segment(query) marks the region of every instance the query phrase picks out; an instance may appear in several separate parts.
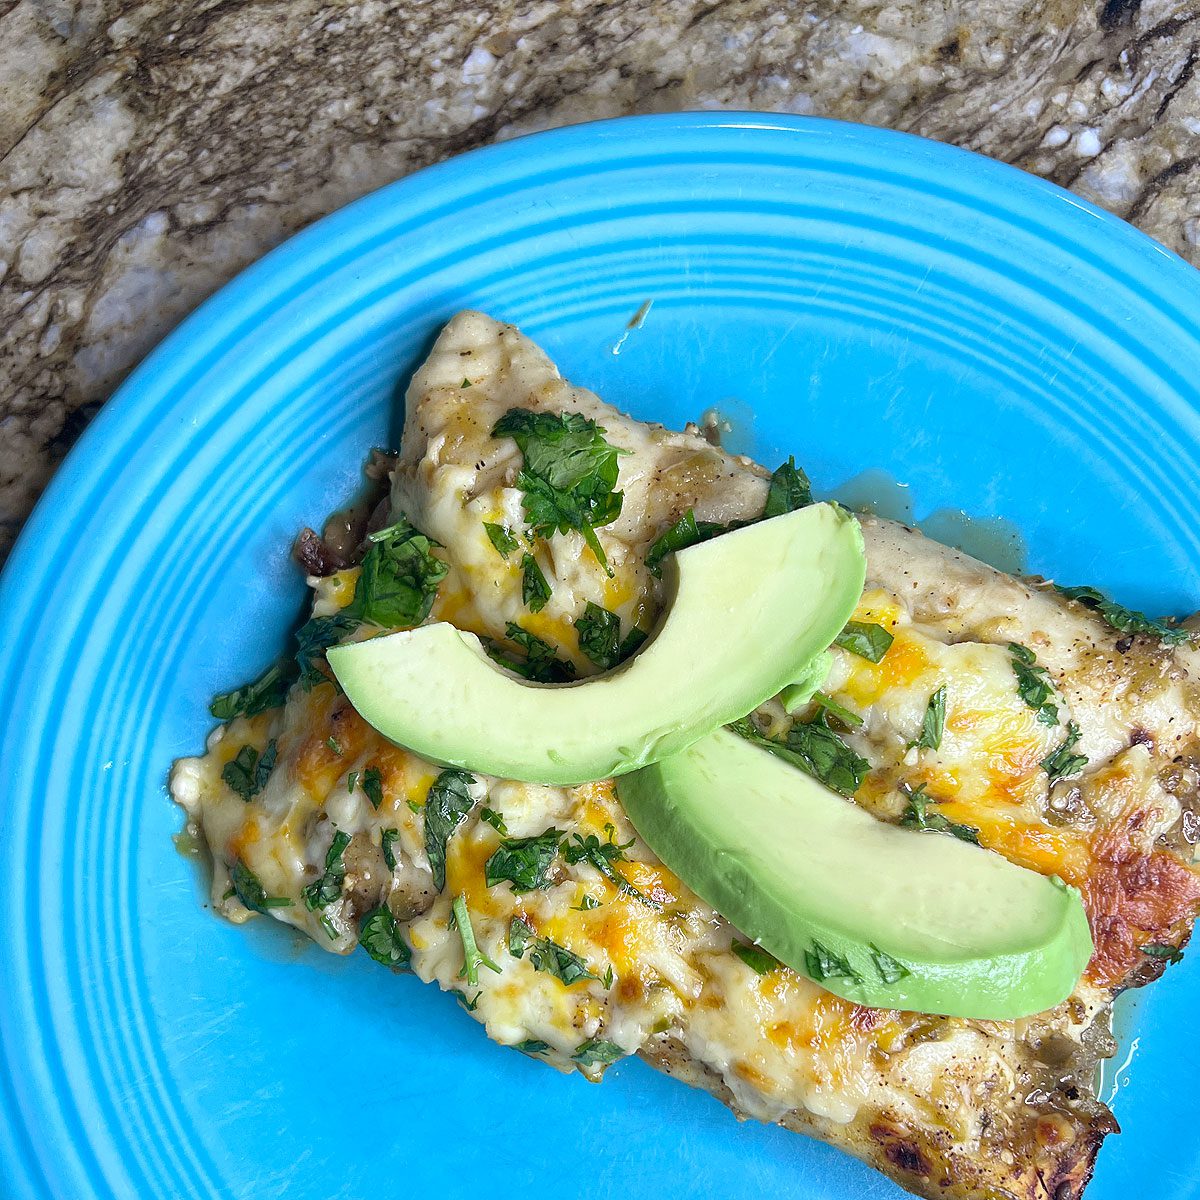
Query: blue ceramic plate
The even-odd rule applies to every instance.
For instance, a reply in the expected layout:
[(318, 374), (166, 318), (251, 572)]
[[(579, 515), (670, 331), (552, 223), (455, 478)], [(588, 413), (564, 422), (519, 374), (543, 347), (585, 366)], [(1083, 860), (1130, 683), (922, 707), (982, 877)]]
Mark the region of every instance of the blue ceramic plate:
[[(1001, 517), (1024, 539), (1027, 569), (1100, 585), (1154, 612), (1200, 607), (1200, 350), (1192, 269), (1124, 224), (1037, 180), (976, 156), (907, 136), (815, 120), (713, 114), (630, 119), (548, 133), (468, 155), (380, 191), (290, 240), (203, 306), (142, 365), (86, 433), (31, 520), (3, 578), (0, 840), (0, 1193), (8, 1200), (238, 1197), (319, 1200), (401, 1194), (701, 1198), (883, 1199), (899, 1191), (848, 1157), (772, 1127), (737, 1124), (717, 1102), (627, 1060), (597, 1088), (492, 1045), (451, 999), (356, 955), (344, 960), (304, 947), (265, 921), (240, 931), (207, 913), (197, 869), (171, 845), (181, 821), (163, 786), (170, 761), (203, 746), (207, 697), (264, 667), (283, 647), (305, 591), (288, 558), (291, 539), (353, 493), (367, 448), (395, 441), (403, 385), (445, 319), (469, 305), (522, 325), (575, 380), (636, 415), (679, 425), (713, 404), (734, 415), (735, 444), (769, 463), (796, 452), (823, 494), (900, 482), (917, 517), (961, 508), (986, 531)], [(1191, 1039), (1200, 999), (1200, 964), (1189, 960), (1148, 993), (1126, 1028), (1114, 1108), (1126, 1131), (1103, 1150), (1092, 1200), (1152, 1191), (1159, 1200), (1198, 1195), (1197, 1084)], [(650, 300), (645, 323), (622, 338), (629, 317)]]

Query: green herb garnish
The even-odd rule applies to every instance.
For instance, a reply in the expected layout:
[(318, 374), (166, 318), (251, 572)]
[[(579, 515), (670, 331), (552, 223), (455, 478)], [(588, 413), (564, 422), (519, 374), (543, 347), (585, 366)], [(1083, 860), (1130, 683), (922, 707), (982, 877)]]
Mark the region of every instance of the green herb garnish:
[(484, 527), (489, 540), (494, 548), (501, 557), (507, 560), (508, 554), (519, 548), (519, 542), (505, 526), (490, 522), (484, 522)]
[(1037, 720), (1048, 727), (1059, 724), (1059, 713), (1055, 702), (1056, 694), (1047, 670), (1038, 664), (1034, 652), (1020, 643), (1008, 643), (1008, 649), (1012, 658), (1012, 666), (1017, 682), (1018, 695), (1029, 708), (1037, 711)]
[(230, 872), (231, 891), (248, 910), (264, 914), (271, 908), (291, 906), (291, 900), (284, 897), (272, 897), (267, 895), (262, 884), (250, 869), (239, 859), (232, 864)]
[(472, 1012), (476, 1011), (480, 999), (482, 995), (482, 991), (477, 992), (474, 997), (468, 998), (465, 993), (460, 989), (450, 989), (450, 994), (454, 996), (467, 1012)]
[(515, 894), (548, 887), (547, 874), (557, 855), (561, 833), (552, 827), (536, 837), (505, 838), (485, 863), (485, 877), (488, 887), (507, 881)]
[(234, 759), (225, 764), (221, 773), (222, 780), (247, 803), (264, 788), (277, 760), (277, 745), (275, 740), (271, 739), (260, 756), (257, 749), (249, 745), (241, 746)]
[(893, 984), (905, 977), (911, 975), (911, 971), (903, 964), (877, 947), (872, 944), (870, 948), (871, 956), (877, 972), (884, 983)]
[(521, 918), (512, 918), (508, 933), (508, 950), (514, 957), (521, 958), (528, 949), (530, 963), (536, 970), (551, 974), (568, 986), (583, 980), (591, 979), (599, 981), (600, 977), (587, 969), (586, 961), (578, 955), (555, 942), (537, 935), (531, 927)]
[(322, 667), (326, 650), (341, 640), (342, 636), (358, 626), (360, 622), (344, 610), (334, 614), (310, 619), (295, 633), (298, 647), (295, 659), (298, 668), (300, 685), (307, 691), (320, 684), (331, 681)]
[(1041, 761), (1041, 765), (1046, 772), (1051, 783), (1078, 773), (1087, 765), (1088, 759), (1084, 755), (1070, 753), (1081, 737), (1081, 732), (1076, 722), (1069, 722), (1064, 740), (1058, 748)]
[(345, 616), (386, 628), (418, 625), (428, 616), (441, 581), (448, 572), (448, 564), (432, 554), (433, 542), (403, 518), (394, 524), (369, 536), (371, 546), (363, 560), (353, 599), (343, 612)]
[(316, 880), (304, 887), (302, 894), (306, 907), (311, 911), (327, 907), (340, 899), (346, 871), (343, 859), (344, 852), (351, 840), (350, 835), (340, 830), (335, 832), (324, 861), (324, 873)]
[[(453, 901), (453, 912), (464, 950), (464, 965), (458, 976), (465, 979), (469, 986), (479, 986), (479, 967), (485, 966), (497, 973), (501, 973), (501, 968), (478, 948), (464, 895), (460, 895)], [(478, 994), (474, 1002), (478, 1002)], [(472, 1003), (471, 1010), (475, 1007)]]
[(734, 954), (759, 975), (765, 975), (781, 966), (780, 962), (775, 957), (758, 945), (735, 943), (731, 947)]
[(760, 732), (748, 717), (734, 723), (728, 727), (755, 744), (777, 755), (843, 795), (853, 795), (870, 769), (869, 761), (856, 753), (829, 727), (822, 714), (809, 724), (796, 724), (789, 731), (784, 742), (768, 737)]
[(578, 905), (570, 906), (573, 911), (591, 911), (596, 909), (601, 906), (601, 902), (592, 896), (585, 894)]
[(381, 832), (381, 849), (386, 864), (390, 870), (395, 871), (397, 863), (393, 846), (400, 836), (400, 831), (395, 828), (384, 828)]
[(1148, 956), (1163, 960), (1170, 964), (1176, 964), (1183, 960), (1184, 953), (1181, 948), (1170, 944), (1154, 943), (1146, 943), (1139, 947), (1140, 951)]
[(219, 720), (227, 721), (239, 716), (251, 716), (282, 705), (286, 699), (287, 693), (296, 676), (294, 664), (290, 662), (274, 664), (254, 682), (214, 697), (209, 706), (210, 715)]
[(578, 634), (580, 650), (596, 665), (604, 671), (616, 666), (621, 657), (620, 634), (620, 619), (616, 614), (588, 600), (584, 612), (574, 623)]
[(814, 940), (812, 948), (804, 953), (806, 971), (811, 978), (819, 982), (829, 979), (840, 978), (861, 981), (861, 976), (850, 965), (846, 958), (835, 953), (818, 941)]
[(1054, 585), (1058, 592), (1070, 599), (1077, 600), (1097, 612), (1111, 626), (1120, 632), (1149, 634), (1170, 645), (1182, 644), (1193, 639), (1193, 633), (1163, 618), (1152, 618), (1140, 611), (1127, 608), (1109, 599), (1101, 592), (1093, 587), (1083, 586), (1067, 587)]
[(463, 822), (475, 802), (469, 789), (477, 780), (468, 772), (452, 768), (441, 771), (430, 787), (424, 808), (424, 823), (425, 845), (435, 888), (439, 891), (444, 888), (446, 879), (446, 847), (450, 838)]
[(551, 588), (536, 559), (529, 553), (525, 553), (522, 558), (522, 599), (529, 611), (535, 613), (542, 610), (551, 597)]
[(480, 819), (494, 828), (503, 836), (508, 836), (508, 829), (501, 815), (497, 812), (489, 807), (485, 806), (481, 811), (480, 815)]
[(535, 1039), (527, 1039), (519, 1043), (515, 1044), (515, 1048), (528, 1055), (538, 1055), (548, 1053), (551, 1049), (550, 1045), (542, 1041)]
[(634, 842), (619, 845), (614, 842), (615, 828), (611, 825), (607, 825), (608, 840), (602, 843), (596, 835), (592, 834), (582, 837), (578, 834), (573, 835), (574, 844), (564, 843), (563, 851), (566, 862), (573, 865), (584, 861), (592, 866), (621, 892), (656, 910), (661, 910), (661, 904), (640, 892), (613, 866), (613, 862), (628, 861), (623, 851)]
[(580, 1044), (573, 1056), (573, 1060), (585, 1067), (610, 1065), (625, 1055), (626, 1051), (616, 1044), (608, 1040), (592, 1038)]
[(863, 726), (863, 718), (849, 710), (821, 691), (815, 691), (811, 698), (813, 703), (847, 726), (853, 728), (857, 728)]
[(893, 635), (880, 624), (861, 622), (851, 620), (834, 639), (834, 644), (872, 663), (879, 663), (894, 641)]
[(492, 437), (513, 437), (522, 453), (524, 462), (515, 484), (523, 493), (523, 509), (534, 536), (549, 536), (554, 532), (579, 531), (602, 566), (612, 574), (594, 529), (613, 522), (621, 512), (623, 494), (614, 490), (618, 477), (618, 449), (609, 444), (595, 422), (578, 413), (548, 414), (513, 407), (497, 422), (492, 431)]
[(943, 684), (931, 694), (923, 717), (921, 730), (918, 738), (910, 745), (917, 748), (936, 750), (940, 748), (944, 732), (945, 722), (947, 689)]
[(978, 830), (973, 827), (952, 822), (940, 814), (928, 812), (929, 806), (938, 803), (926, 793), (924, 783), (913, 789), (908, 791), (908, 804), (898, 823), (905, 828), (948, 834), (971, 844), (979, 845)]
[(787, 462), (778, 467), (772, 475), (763, 514), (766, 519), (812, 505), (813, 499), (810, 483), (804, 471), (796, 466), (793, 456), (789, 456)]
[(661, 562), (670, 554), (707, 540), (724, 532), (730, 527), (719, 523), (696, 520), (693, 510), (689, 510), (652, 543), (645, 561), (647, 569), (656, 577), (661, 576)]
[(374, 809), (378, 810), (382, 804), (384, 799), (382, 775), (378, 767), (372, 766), (365, 769), (361, 775), (360, 786)]
[(411, 953), (403, 938), (391, 910), (384, 904), (364, 915), (360, 924), (359, 941), (365, 951), (376, 961), (387, 967), (402, 969), (410, 965)]
[(641, 629), (635, 626), (630, 629), (621, 643), (618, 652), (618, 660), (623, 661), (635, 654), (648, 639), (649, 635)]
[(490, 657), (502, 666), (534, 682), (557, 683), (569, 681), (575, 677), (575, 669), (572, 663), (558, 659), (553, 647), (547, 642), (513, 622), (506, 624), (506, 637), (524, 651), (524, 659), (512, 657), (506, 649), (491, 641), (485, 642), (485, 648)]

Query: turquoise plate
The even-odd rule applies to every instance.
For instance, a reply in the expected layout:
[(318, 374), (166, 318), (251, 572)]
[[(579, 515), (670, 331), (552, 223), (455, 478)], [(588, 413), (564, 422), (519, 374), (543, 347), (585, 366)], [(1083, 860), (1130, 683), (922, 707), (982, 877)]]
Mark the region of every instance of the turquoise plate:
[[(568, 376), (637, 416), (678, 425), (714, 405), (734, 415), (734, 445), (770, 463), (794, 451), (825, 495), (861, 491), (864, 468), (903, 484), (917, 517), (959, 509), (988, 530), (1002, 517), (1022, 536), (1029, 570), (1096, 584), (1154, 612), (1200, 608), (1200, 349), (1194, 271), (1125, 224), (1032, 177), (965, 152), (899, 134), (815, 120), (732, 113), (628, 119), (546, 133), (467, 155), (381, 190), (294, 237), (205, 304), (150, 356), (88, 429), (30, 521), (2, 580), (0, 869), (5, 907), (0, 939), (0, 1187), (5, 1200), (466, 1195), (845, 1200), (899, 1196), (890, 1183), (842, 1154), (770, 1126), (738, 1123), (715, 1101), (627, 1060), (597, 1088), (492, 1045), (453, 1000), (357, 955), (335, 959), (263, 923), (239, 930), (209, 914), (199, 873), (171, 845), (181, 821), (163, 786), (171, 759), (203, 747), (208, 696), (253, 674), (282, 649), (304, 598), (289, 543), (354, 492), (366, 450), (397, 438), (401, 389), (444, 320), (467, 305), (517, 323), (544, 345)], [(1191, 1037), (1200, 1003), (1199, 964), (1187, 960), (1139, 1002), (1109, 1084), (1125, 1132), (1104, 1148), (1091, 1200), (1151, 1192), (1160, 1200), (1200, 1195), (1199, 1093)], [(652, 300), (640, 329), (625, 324)]]

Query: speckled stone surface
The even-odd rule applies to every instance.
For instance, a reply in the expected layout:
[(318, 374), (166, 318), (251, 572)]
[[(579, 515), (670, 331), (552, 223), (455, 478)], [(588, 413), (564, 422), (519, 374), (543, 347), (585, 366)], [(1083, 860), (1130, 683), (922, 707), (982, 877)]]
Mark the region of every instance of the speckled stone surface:
[(123, 376), (184, 314), (248, 263), (304, 224), (395, 178), (472, 146), (554, 125), (627, 113), (693, 108), (748, 108), (826, 115), (898, 128), (970, 147), (1045, 176), (1114, 211), (1194, 262), (1200, 260), (1200, 9), (1171, 1), (902, 0), (891, 5), (852, 0), (566, 0), (562, 2), (239, 0), (0, 0), (0, 556), (4, 553), (57, 462)]

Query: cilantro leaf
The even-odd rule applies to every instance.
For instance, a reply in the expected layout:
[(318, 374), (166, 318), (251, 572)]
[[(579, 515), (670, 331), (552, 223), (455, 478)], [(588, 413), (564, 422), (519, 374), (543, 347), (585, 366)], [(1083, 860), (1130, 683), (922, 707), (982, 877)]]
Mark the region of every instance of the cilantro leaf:
[(735, 942), (731, 947), (734, 954), (759, 975), (765, 975), (781, 966), (780, 962), (772, 955), (760, 946)]
[(861, 622), (851, 620), (834, 640), (834, 644), (847, 650), (873, 663), (879, 663), (894, 641), (893, 635), (880, 624)]
[(635, 654), (648, 639), (649, 635), (637, 626), (631, 628), (621, 643), (618, 652), (618, 660), (623, 661)]
[(633, 841), (619, 845), (612, 840), (616, 830), (609, 824), (607, 841), (602, 843), (596, 835), (590, 834), (584, 837), (578, 834), (573, 835), (574, 844), (565, 843), (563, 847), (564, 858), (570, 866), (584, 861), (592, 866), (621, 892), (655, 910), (661, 910), (661, 904), (638, 890), (613, 866), (613, 862), (628, 861), (623, 852)]
[(1040, 764), (1047, 773), (1050, 782), (1076, 774), (1088, 764), (1086, 756), (1070, 753), (1081, 737), (1081, 732), (1076, 722), (1069, 722), (1064, 740), (1059, 747), (1042, 760)]
[(516, 481), (523, 494), (523, 508), (534, 535), (549, 537), (553, 532), (580, 531), (599, 562), (612, 575), (594, 530), (610, 523), (620, 515), (624, 494), (614, 491), (618, 476), (618, 449), (607, 442), (596, 423), (579, 413), (548, 414), (513, 407), (493, 426), (492, 437), (513, 437), (525, 460)]
[(382, 805), (384, 797), (381, 771), (375, 765), (367, 768), (361, 773), (360, 784), (362, 790), (376, 811)]
[(344, 610), (328, 616), (315, 617), (306, 622), (296, 633), (298, 648), (295, 658), (299, 671), (299, 682), (306, 692), (322, 683), (329, 682), (330, 678), (320, 666), (327, 649), (338, 642), (342, 636), (358, 626), (359, 622)]
[[(460, 895), (453, 901), (453, 912), (464, 950), (464, 965), (457, 976), (465, 979), (469, 986), (479, 986), (479, 966), (485, 966), (499, 974), (502, 969), (489, 957), (478, 948), (464, 895)], [(470, 1007), (472, 1011), (479, 998), (478, 994)]]
[(551, 588), (536, 559), (529, 553), (525, 553), (522, 558), (522, 599), (529, 611), (535, 613), (542, 610), (551, 597)]
[(861, 727), (864, 723), (862, 717), (849, 710), (822, 692), (816, 690), (811, 697), (813, 703), (847, 726), (853, 728)]
[(502, 666), (534, 682), (551, 683), (566, 682), (575, 677), (575, 669), (572, 663), (559, 659), (553, 647), (547, 642), (513, 622), (506, 624), (506, 637), (524, 651), (525, 658), (515, 658), (503, 647), (492, 641), (485, 643), (485, 648), (490, 657)]
[(484, 522), (485, 531), (493, 547), (501, 557), (507, 560), (508, 554), (518, 549), (519, 545), (518, 541), (506, 527), (496, 523)]
[(521, 893), (548, 887), (547, 874), (558, 852), (559, 842), (562, 836), (559, 830), (551, 828), (536, 837), (505, 838), (485, 863), (485, 877), (488, 887), (507, 881), (514, 893)]
[(343, 612), (349, 617), (385, 628), (418, 625), (427, 617), (441, 581), (448, 572), (448, 564), (432, 554), (433, 542), (402, 518), (393, 525), (370, 535), (371, 546), (363, 560), (353, 599)]
[(511, 955), (518, 958), (522, 957), (528, 945), (536, 936), (531, 926), (521, 918), (515, 916), (510, 922), (508, 933), (508, 950)]
[(1164, 960), (1170, 964), (1176, 964), (1183, 960), (1184, 952), (1180, 947), (1171, 944), (1155, 943), (1145, 943), (1139, 947), (1140, 951), (1148, 956)]
[(551, 974), (568, 986), (583, 980), (591, 979), (599, 981), (600, 977), (587, 969), (586, 961), (578, 955), (555, 942), (538, 936), (526, 922), (519, 918), (514, 918), (510, 924), (508, 938), (508, 948), (513, 957), (522, 958), (528, 949), (530, 963), (536, 970)]
[(572, 1057), (574, 1061), (585, 1067), (610, 1065), (626, 1055), (626, 1051), (616, 1043), (603, 1039), (593, 1038), (581, 1043)]
[(945, 833), (972, 844), (979, 845), (978, 830), (973, 827), (952, 822), (939, 813), (928, 813), (928, 806), (938, 803), (926, 793), (923, 783), (916, 788), (908, 792), (908, 805), (899, 822), (902, 827), (924, 831)]
[(400, 837), (400, 829), (392, 828), (384, 828), (381, 832), (381, 848), (385, 862), (390, 870), (395, 871), (397, 864), (394, 848), (394, 844)]
[(853, 795), (870, 769), (870, 762), (856, 753), (827, 725), (823, 713), (810, 724), (796, 724), (789, 730), (785, 742), (770, 738), (761, 733), (748, 717), (729, 725), (730, 729), (816, 778), (820, 782), (846, 796)]
[(595, 664), (604, 670), (614, 667), (620, 660), (620, 619), (616, 614), (589, 600), (583, 613), (574, 623), (579, 639), (580, 650)]
[(762, 518), (770, 518), (805, 507), (813, 503), (813, 497), (809, 480), (804, 471), (796, 467), (793, 455), (788, 457), (787, 462), (778, 467), (772, 475)]
[(1054, 687), (1045, 668), (1037, 664), (1034, 652), (1024, 645), (1017, 643), (1009, 643), (1008, 647), (1017, 684), (1018, 695), (1029, 708), (1037, 711), (1037, 718), (1040, 723), (1050, 726), (1059, 724), (1059, 715)]
[(306, 907), (311, 911), (326, 907), (340, 900), (346, 871), (343, 859), (344, 852), (351, 840), (350, 835), (338, 829), (334, 835), (324, 861), (325, 869), (322, 875), (304, 888), (302, 894)]
[(267, 895), (263, 886), (256, 876), (239, 858), (230, 867), (230, 880), (232, 891), (245, 908), (251, 911), (265, 914), (271, 908), (291, 906), (291, 900), (284, 897), (272, 897)]
[(383, 904), (363, 916), (359, 931), (359, 941), (364, 950), (376, 961), (387, 967), (402, 969), (408, 966), (411, 960), (411, 953), (402, 936), (393, 914), (387, 905)]
[(277, 745), (275, 740), (271, 739), (260, 756), (257, 749), (249, 745), (241, 746), (234, 759), (225, 764), (221, 773), (222, 780), (247, 803), (264, 788), (277, 759)]
[(530, 1055), (540, 1055), (548, 1052), (552, 1049), (549, 1044), (537, 1039), (527, 1039), (519, 1043), (515, 1044), (515, 1048), (524, 1053)]
[(931, 694), (923, 717), (921, 730), (918, 737), (911, 745), (917, 748), (936, 750), (940, 748), (944, 732), (945, 722), (947, 689), (943, 684)]
[(667, 555), (707, 540), (734, 527), (714, 522), (697, 521), (693, 510), (689, 510), (655, 540), (647, 554), (645, 565), (654, 577), (661, 577), (661, 564)]
[(446, 847), (449, 839), (464, 821), (475, 802), (469, 788), (476, 783), (475, 776), (465, 771), (451, 768), (442, 771), (430, 786), (424, 809), (425, 847), (436, 890), (443, 890), (446, 880)]
[(480, 819), (493, 827), (505, 838), (508, 834), (508, 830), (501, 814), (497, 812), (489, 807), (485, 806), (481, 811), (480, 815)]
[(252, 716), (264, 711), (280, 706), (285, 702), (288, 690), (296, 677), (295, 666), (291, 661), (273, 664), (264, 674), (251, 683), (214, 697), (209, 706), (210, 715), (219, 720), (227, 721), (239, 716)]
[(1163, 618), (1152, 618), (1140, 611), (1127, 608), (1109, 599), (1096, 588), (1085, 586), (1066, 587), (1055, 584), (1055, 589), (1069, 599), (1076, 600), (1093, 609), (1114, 629), (1127, 633), (1145, 633), (1156, 637), (1167, 645), (1175, 645), (1190, 642), (1194, 638), (1191, 632)]
[(813, 979), (819, 982), (835, 978), (843, 978), (855, 981), (861, 981), (861, 976), (850, 965), (846, 958), (837, 954), (814, 939), (812, 949), (804, 953), (806, 973)]
[(892, 984), (907, 976), (911, 975), (911, 971), (903, 964), (871, 943), (870, 951), (873, 962), (881, 980), (887, 984)]
[(570, 906), (573, 911), (591, 911), (597, 909), (602, 903), (589, 894), (585, 894), (582, 898), (580, 904), (576, 905)]
[(460, 989), (450, 989), (450, 994), (452, 994), (464, 1008), (467, 1012), (475, 1012), (478, 1006), (482, 991), (477, 992), (474, 997), (468, 998), (464, 992)]

